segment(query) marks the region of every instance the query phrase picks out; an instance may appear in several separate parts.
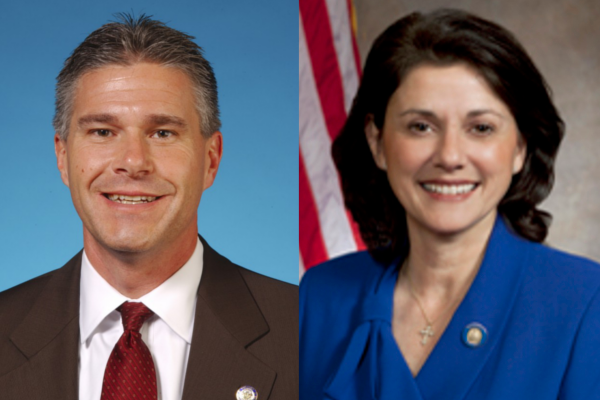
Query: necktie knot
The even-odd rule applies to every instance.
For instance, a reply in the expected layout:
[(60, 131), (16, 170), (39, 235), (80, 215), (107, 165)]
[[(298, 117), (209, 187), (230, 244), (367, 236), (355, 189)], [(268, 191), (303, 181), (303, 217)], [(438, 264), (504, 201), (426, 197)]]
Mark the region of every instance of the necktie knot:
[(154, 314), (153, 312), (142, 303), (138, 302), (124, 302), (118, 309), (122, 316), (122, 320), (125, 331), (130, 331), (139, 332), (139, 331), (143, 324), (148, 318)]
[(101, 400), (135, 400), (142, 399), (157, 400), (157, 387), (156, 372), (151, 353), (143, 340), (139, 331), (144, 322), (154, 313), (142, 303), (136, 302), (124, 302), (117, 310), (121, 313), (123, 324), (125, 330), (114, 347), (109, 358), (106, 368), (103, 382)]

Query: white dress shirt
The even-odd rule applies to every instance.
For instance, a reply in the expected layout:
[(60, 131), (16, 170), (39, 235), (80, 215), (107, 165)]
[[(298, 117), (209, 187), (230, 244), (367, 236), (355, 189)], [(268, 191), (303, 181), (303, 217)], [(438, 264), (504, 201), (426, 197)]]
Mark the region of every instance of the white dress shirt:
[(111, 352), (124, 331), (120, 313), (115, 309), (125, 301), (135, 301), (142, 302), (156, 314), (145, 322), (140, 331), (143, 339), (152, 354), (157, 374), (158, 400), (181, 400), (193, 329), (197, 291), (201, 279), (203, 264), (203, 247), (199, 239), (194, 253), (184, 266), (162, 284), (149, 293), (136, 300), (129, 299), (121, 294), (101, 277), (90, 263), (84, 251), (82, 258), (80, 290), (80, 337), (79, 360), (79, 400), (100, 400), (105, 369)]

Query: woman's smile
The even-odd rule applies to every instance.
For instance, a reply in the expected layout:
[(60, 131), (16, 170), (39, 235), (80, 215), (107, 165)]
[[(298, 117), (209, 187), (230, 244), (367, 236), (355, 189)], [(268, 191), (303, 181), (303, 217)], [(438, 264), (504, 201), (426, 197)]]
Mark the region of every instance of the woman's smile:
[(442, 201), (461, 201), (466, 199), (478, 188), (479, 184), (478, 182), (461, 181), (425, 181), (418, 184), (434, 199)]

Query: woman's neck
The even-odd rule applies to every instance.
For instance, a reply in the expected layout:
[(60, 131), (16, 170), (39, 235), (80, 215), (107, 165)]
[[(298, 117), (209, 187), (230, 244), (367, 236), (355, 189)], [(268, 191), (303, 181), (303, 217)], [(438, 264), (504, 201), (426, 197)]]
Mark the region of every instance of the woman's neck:
[(423, 301), (426, 308), (428, 302), (433, 308), (446, 301), (452, 301), (458, 297), (464, 296), (476, 275), (484, 255), (485, 249), (495, 221), (495, 214), (488, 216), (467, 230), (456, 234), (446, 235), (437, 233), (418, 225), (415, 221), (408, 219), (408, 230), (410, 245), (410, 251), (404, 266), (404, 274), (409, 274), (414, 290)]

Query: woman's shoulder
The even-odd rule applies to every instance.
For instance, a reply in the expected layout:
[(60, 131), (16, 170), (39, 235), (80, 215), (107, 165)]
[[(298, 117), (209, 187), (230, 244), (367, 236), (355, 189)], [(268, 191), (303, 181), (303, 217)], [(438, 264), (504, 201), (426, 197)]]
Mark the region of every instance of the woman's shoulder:
[(532, 250), (530, 253), (530, 261), (532, 265), (538, 268), (542, 272), (548, 273), (550, 272), (560, 274), (558, 275), (567, 274), (573, 276), (582, 276), (591, 279), (600, 284), (600, 263), (580, 255), (573, 254), (550, 246), (546, 244), (532, 243)]
[[(520, 315), (526, 318), (535, 337), (546, 346), (555, 361), (550, 363), (548, 358), (538, 358), (547, 363), (549, 369), (554, 365), (560, 365), (562, 377), (561, 398), (576, 399), (583, 398), (597, 392), (600, 349), (598, 338), (600, 327), (600, 264), (587, 258), (540, 244), (531, 244), (528, 260), (528, 272), (525, 276), (525, 280), (518, 307)], [(538, 334), (544, 331), (543, 340)]]
[(349, 290), (355, 292), (358, 287), (362, 287), (372, 280), (371, 278), (377, 276), (389, 266), (376, 262), (367, 251), (361, 251), (352, 253), (335, 258), (311, 268), (306, 271), (301, 281), (301, 288), (304, 286), (334, 287), (338, 290)]
[(561, 297), (563, 302), (569, 302), (568, 298), (577, 303), (586, 303), (592, 300), (600, 290), (600, 264), (590, 259), (563, 251), (544, 244), (531, 244), (526, 264), (527, 268), (526, 279), (528, 283), (528, 287), (534, 290)]
[(343, 310), (350, 312), (373, 287), (382, 275), (391, 265), (380, 264), (366, 251), (348, 254), (328, 261), (307, 270), (300, 282), (300, 304), (301, 310), (311, 308), (311, 304), (317, 305), (319, 309), (328, 308), (336, 309), (343, 314)]

